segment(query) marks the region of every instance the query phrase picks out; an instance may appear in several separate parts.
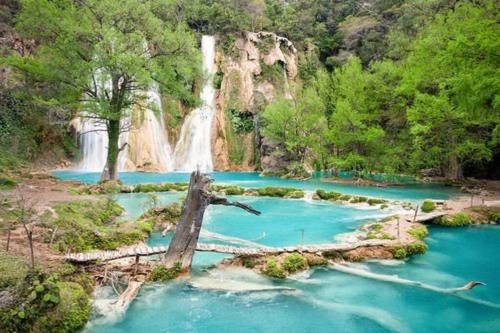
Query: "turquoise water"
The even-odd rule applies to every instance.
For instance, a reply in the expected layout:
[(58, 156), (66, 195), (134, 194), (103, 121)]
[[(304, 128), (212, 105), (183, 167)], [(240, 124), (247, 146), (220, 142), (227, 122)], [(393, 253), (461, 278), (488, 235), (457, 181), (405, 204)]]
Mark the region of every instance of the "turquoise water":
[[(314, 178), (306, 181), (288, 180), (277, 177), (263, 177), (255, 172), (214, 172), (211, 175), (216, 182), (221, 183), (233, 184), (248, 188), (256, 188), (268, 186), (286, 186), (300, 188), (306, 190), (314, 190), (320, 188), (327, 190), (334, 190), (347, 194), (351, 194), (376, 197), (382, 197), (390, 199), (421, 200), (428, 198), (433, 199), (447, 199), (458, 191), (454, 188), (431, 184), (409, 184), (403, 187), (395, 187), (383, 188), (364, 186), (358, 186), (343, 184), (338, 184), (323, 182), (318, 178)], [(189, 181), (189, 173), (153, 173), (127, 172), (119, 174), (121, 181), (126, 184), (171, 182), (185, 182)], [(100, 173), (87, 173), (71, 171), (54, 171), (53, 175), (62, 179), (78, 180), (88, 184), (95, 183), (99, 180)]]
[[(289, 333), (302, 332), (404, 332), (500, 332), (500, 228), (492, 226), (453, 229), (432, 227), (428, 238), (429, 252), (406, 261), (374, 262), (354, 264), (356, 268), (374, 273), (401, 277), (444, 288), (459, 287), (472, 279), (487, 283), (464, 294), (468, 299), (390, 282), (384, 282), (321, 268), (293, 279), (279, 281), (266, 278), (244, 270), (208, 270), (210, 266), (228, 256), (214, 253), (195, 253), (192, 278), (165, 284), (154, 284), (145, 286), (124, 316), (108, 316), (96, 318), (85, 328), (84, 333), (167, 332), (201, 332), (205, 333), (234, 332), (285, 332)], [(233, 207), (212, 206), (207, 210), (203, 227), (204, 231), (273, 246), (307, 243), (331, 242), (338, 234), (355, 230), (361, 223), (392, 213), (378, 209), (361, 209), (330, 203), (302, 200), (290, 200), (260, 197), (234, 197), (262, 211), (262, 216), (255, 216)], [(250, 187), (291, 184), (305, 188), (330, 187), (317, 181), (299, 182), (262, 178), (254, 174), (216, 174), (214, 178), (241, 184), (251, 183)], [(433, 195), (442, 198), (454, 193), (447, 188), (423, 186), (392, 189), (383, 193), (384, 197), (405, 200), (416, 200)], [(127, 210), (129, 218), (135, 218), (148, 207), (149, 197), (145, 194), (121, 194), (116, 198)], [(218, 288), (227, 287), (231, 280), (239, 285), (256, 284), (264, 288), (280, 286), (295, 289), (291, 291), (240, 292), (227, 290), (213, 290), (214, 285)], [(160, 193), (157, 199), (163, 204), (181, 199), (182, 193)], [(168, 244), (170, 238), (154, 234), (148, 241), (149, 245)], [(342, 186), (347, 191), (378, 191), (379, 189)], [(202, 237), (201, 242), (229, 242)], [(130, 177), (128, 183), (145, 181)], [(140, 177), (161, 177), (139, 173)]]

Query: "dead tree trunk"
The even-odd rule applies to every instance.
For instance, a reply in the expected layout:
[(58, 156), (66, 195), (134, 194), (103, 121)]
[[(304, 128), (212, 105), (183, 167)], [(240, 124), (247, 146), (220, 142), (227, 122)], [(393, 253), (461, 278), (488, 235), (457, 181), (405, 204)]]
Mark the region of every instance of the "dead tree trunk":
[(183, 209), (182, 215), (176, 229), (175, 233), (167, 251), (165, 260), (166, 266), (171, 268), (179, 261), (183, 270), (189, 270), (197, 244), (203, 220), (204, 213), (209, 204), (236, 206), (256, 215), (260, 215), (260, 212), (247, 205), (237, 202), (231, 202), (224, 198), (217, 197), (209, 192), (208, 188), (212, 181), (208, 176), (197, 171), (191, 174), (187, 197)]

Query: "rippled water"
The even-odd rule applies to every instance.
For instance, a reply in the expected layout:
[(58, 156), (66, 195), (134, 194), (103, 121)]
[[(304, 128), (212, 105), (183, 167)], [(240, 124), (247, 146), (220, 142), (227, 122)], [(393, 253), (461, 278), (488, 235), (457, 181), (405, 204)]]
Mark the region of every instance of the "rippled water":
[[(379, 281), (321, 268), (285, 281), (268, 279), (247, 270), (207, 270), (209, 266), (220, 261), (225, 255), (210, 253), (196, 253), (194, 260), (194, 267), (191, 279), (165, 284), (155, 284), (144, 287), (125, 315), (121, 317), (107, 316), (93, 319), (84, 331), (101, 333), (138, 332), (336, 332), (500, 332), (500, 228), (493, 226), (474, 227), (455, 229), (431, 227), (428, 239), (429, 252), (406, 261), (374, 262), (352, 264), (355, 269), (413, 280), (441, 288), (459, 287), (471, 280), (483, 281), (488, 285), (457, 295), (451, 295), (396, 283)], [(264, 212), (258, 217), (232, 207), (209, 207), (203, 229), (209, 232), (274, 246), (333, 241), (336, 235), (354, 230), (368, 219), (374, 219), (392, 212), (378, 209), (362, 209), (322, 202), (255, 197), (237, 197)], [(275, 178), (262, 178), (255, 174), (231, 174), (217, 173), (213, 177), (218, 181), (235, 183), (250, 187), (285, 185), (311, 189), (319, 187), (352, 193), (404, 200), (420, 200), (424, 198), (445, 198), (454, 193), (451, 189), (437, 186), (409, 186), (405, 188), (383, 189), (325, 184), (316, 180), (305, 182), (286, 181)], [(135, 218), (147, 207), (148, 194), (123, 194), (116, 198), (127, 210), (129, 218)], [(188, 175), (176, 174), (121, 174), (126, 183), (172, 181), (184, 181)], [(290, 291), (237, 292), (235, 286), (247, 289), (285, 287), (295, 289)], [(158, 193), (161, 203), (179, 200), (181, 193)], [(65, 178), (75, 177), (91, 183), (94, 176), (87, 174), (57, 173)], [(149, 241), (149, 245), (166, 244), (170, 238), (153, 234)], [(215, 242), (205, 237), (200, 240)]]

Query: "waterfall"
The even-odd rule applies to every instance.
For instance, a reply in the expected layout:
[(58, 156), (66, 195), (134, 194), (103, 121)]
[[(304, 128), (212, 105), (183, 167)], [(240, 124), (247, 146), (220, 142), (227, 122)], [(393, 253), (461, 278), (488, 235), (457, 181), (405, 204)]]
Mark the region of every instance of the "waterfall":
[[(158, 84), (154, 82), (146, 93), (147, 103), (144, 107), (144, 118), (137, 128), (132, 130), (133, 134), (129, 133), (128, 131), (121, 133), (119, 140), (119, 147), (128, 142), (131, 147), (127, 146), (119, 155), (118, 162), (118, 167), (119, 171), (133, 171), (137, 163), (147, 164), (160, 171), (171, 171), (173, 168), (171, 148), (166, 135), (167, 131), (163, 119), (163, 114), (161, 101)], [(107, 154), (108, 140), (105, 124), (101, 121), (89, 118), (84, 118), (90, 114), (84, 112), (81, 119), (77, 119), (76, 130), (80, 133), (79, 142), (82, 158), (75, 168), (78, 170), (96, 172), (101, 172), (105, 166)], [(131, 120), (130, 117), (126, 117), (121, 120), (121, 128), (130, 127)], [(135, 151), (134, 156), (130, 156), (130, 151)]]
[(192, 111), (186, 118), (181, 129), (180, 135), (174, 152), (175, 162), (175, 170), (182, 171), (191, 171), (195, 170), (206, 171), (212, 171), (213, 169), (211, 146), (211, 136), (212, 122), (215, 111), (215, 90), (213, 86), (213, 76), (215, 69), (214, 63), (215, 57), (215, 41), (213, 36), (203, 36), (201, 44), (203, 57), (203, 68), (208, 77), (203, 85), (200, 97), (202, 101), (202, 106)]
[(82, 159), (76, 168), (80, 170), (96, 172), (99, 172), (103, 170), (106, 160), (108, 140), (106, 130), (106, 126), (94, 119), (86, 118), (78, 119), (79, 144), (81, 152)]

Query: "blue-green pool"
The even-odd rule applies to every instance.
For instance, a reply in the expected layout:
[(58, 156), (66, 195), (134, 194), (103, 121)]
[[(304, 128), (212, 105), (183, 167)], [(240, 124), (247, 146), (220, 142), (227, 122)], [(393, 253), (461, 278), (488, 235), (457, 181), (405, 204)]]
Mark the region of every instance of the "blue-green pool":
[[(420, 200), (428, 198), (431, 199), (446, 199), (457, 192), (456, 188), (433, 184), (409, 184), (403, 187), (394, 187), (382, 188), (366, 186), (357, 186), (345, 184), (339, 184), (324, 182), (317, 178), (305, 181), (292, 180), (282, 179), (278, 177), (262, 177), (256, 172), (215, 172), (210, 174), (214, 180), (219, 183), (224, 183), (233, 184), (248, 188), (256, 188), (268, 186), (284, 186), (300, 188), (306, 190), (314, 190), (320, 188), (327, 190), (335, 190), (343, 193), (376, 197), (382, 197), (390, 199)], [(189, 182), (189, 173), (155, 173), (133, 172), (122, 172), (120, 176), (121, 181), (126, 184), (173, 182)], [(91, 173), (68, 171), (54, 171), (53, 175), (62, 179), (78, 180), (85, 183), (91, 184), (95, 183), (99, 180), (100, 174), (95, 172)]]
[[(219, 262), (225, 255), (198, 252), (195, 256), (192, 277), (186, 281), (148, 285), (143, 288), (124, 316), (95, 317), (83, 332), (109, 333), (142, 332), (288, 332), (404, 332), (500, 332), (500, 228), (490, 226), (454, 229), (432, 227), (426, 241), (430, 247), (428, 252), (404, 262), (369, 262), (354, 265), (357, 269), (419, 281), (437, 287), (447, 288), (460, 286), (471, 280), (484, 281), (488, 286), (476, 288), (464, 294), (472, 300), (390, 282), (384, 282), (321, 268), (293, 279), (278, 281), (241, 271), (207, 270), (210, 265)], [(342, 233), (352, 231), (369, 219), (375, 219), (394, 212), (377, 209), (363, 209), (322, 202), (255, 197), (236, 197), (241, 201), (248, 203), (262, 211), (262, 215), (257, 217), (232, 207), (210, 207), (206, 214), (203, 229), (209, 233), (273, 246), (334, 241), (335, 237)], [(254, 173), (214, 173), (216, 181), (237, 184), (248, 187), (273, 186), (292, 186), (312, 190), (317, 188), (334, 189), (341, 192), (403, 200), (420, 200), (424, 198), (446, 198), (456, 193), (452, 189), (438, 186), (410, 185), (404, 188), (383, 189), (322, 183), (317, 180), (302, 182), (260, 177)], [(191, 285), (201, 277), (222, 286), (229, 280), (242, 284), (251, 283), (266, 287), (283, 286), (296, 289), (292, 291), (240, 292), (214, 290)], [(116, 199), (126, 208), (128, 215), (123, 218), (136, 218), (148, 205), (149, 196), (145, 194), (119, 194)], [(176, 181), (187, 181), (187, 174), (153, 174), (131, 173), (121, 175), (125, 183)], [(94, 182), (97, 174), (58, 173), (58, 177)], [(157, 199), (162, 203), (177, 201), (183, 195), (179, 193), (160, 193)], [(167, 244), (171, 238), (154, 234), (149, 240), (150, 245)], [(228, 242), (203, 236), (201, 242)]]

